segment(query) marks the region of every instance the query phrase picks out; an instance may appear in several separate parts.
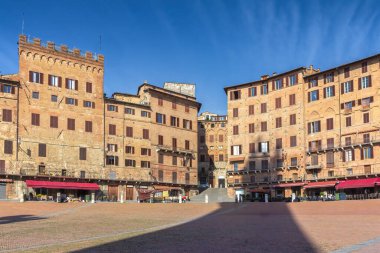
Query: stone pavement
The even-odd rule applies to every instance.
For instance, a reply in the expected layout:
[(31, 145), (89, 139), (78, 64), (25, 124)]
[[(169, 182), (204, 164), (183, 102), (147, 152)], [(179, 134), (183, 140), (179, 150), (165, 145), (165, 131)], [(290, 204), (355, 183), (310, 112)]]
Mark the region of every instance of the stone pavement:
[[(95, 204), (77, 203), (64, 203), (28, 202), (22, 203), (0, 202), (0, 252), (66, 252), (70, 251), (87, 252), (242, 252), (340, 252), (375, 252), (378, 243), (374, 238), (380, 237), (380, 200), (365, 200), (361, 201), (312, 202), (296, 203), (248, 203), (238, 204), (234, 203), (212, 204), (141, 204), (99, 203)], [(359, 248), (353, 246), (364, 242), (370, 242)]]

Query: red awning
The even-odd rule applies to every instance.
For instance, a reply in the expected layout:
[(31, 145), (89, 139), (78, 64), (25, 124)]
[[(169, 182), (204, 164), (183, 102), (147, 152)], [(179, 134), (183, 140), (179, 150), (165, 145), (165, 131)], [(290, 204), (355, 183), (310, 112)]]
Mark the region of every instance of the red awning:
[(324, 181), (320, 182), (310, 182), (306, 185), (304, 187), (305, 189), (314, 188), (322, 188), (333, 187), (339, 182), (337, 181)]
[(27, 187), (38, 188), (59, 189), (67, 189), (88, 190), (99, 190), (99, 186), (95, 183), (87, 183), (71, 182), (67, 182), (47, 181), (27, 180), (26, 181)]
[(151, 194), (155, 193), (155, 190), (147, 189), (139, 189), (137, 190), (139, 194), (139, 200), (144, 200), (149, 199), (151, 198)]
[(154, 189), (157, 191), (166, 191), (175, 190), (182, 191), (182, 188), (178, 187), (162, 186), (154, 186)]
[(380, 177), (378, 177), (376, 178), (358, 179), (354, 180), (340, 181), (338, 185), (336, 185), (336, 189), (338, 190), (341, 189), (360, 188), (373, 187), (376, 185), (374, 184), (380, 183)]
[(299, 182), (301, 183), (286, 183), (282, 184), (274, 185), (274, 187), (279, 188), (286, 188), (293, 187), (297, 187), (305, 185), (305, 183), (303, 182)]
[(271, 191), (268, 189), (264, 189), (256, 188), (258, 189), (253, 189), (249, 190), (249, 192), (256, 193), (268, 193)]

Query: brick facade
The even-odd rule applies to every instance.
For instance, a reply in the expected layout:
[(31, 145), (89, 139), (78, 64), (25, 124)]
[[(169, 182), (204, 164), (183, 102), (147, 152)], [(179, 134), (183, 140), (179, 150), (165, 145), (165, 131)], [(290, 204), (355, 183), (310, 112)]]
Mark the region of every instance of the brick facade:
[(377, 159), (379, 132), (376, 110), (378, 99), (376, 88), (379, 84), (379, 54), (371, 57), (321, 72), (319, 69), (307, 68), (300, 68), (283, 73), (263, 76), (261, 80), (225, 88), (228, 98), (228, 144), (230, 151), (228, 170), (228, 186), (241, 194), (249, 194), (253, 192), (266, 192), (276, 196), (288, 197), (293, 193), (300, 196), (305, 194), (302, 185), (308, 182), (327, 180), (339, 180), (364, 176), (375, 176), (380, 172)]
[[(196, 189), (197, 179), (197, 114), (201, 106), (193, 96), (147, 84), (140, 85), (137, 95), (117, 93), (108, 98), (104, 96), (103, 74), (104, 68), (104, 55), (94, 56), (90, 51), (82, 55), (79, 49), (70, 50), (64, 45), (58, 47), (50, 41), (44, 46), (38, 38), (31, 42), (23, 35), (19, 36), (19, 74), (5, 76), (1, 81), (0, 103), (3, 117), (0, 127), (1, 144), (0, 173), (1, 179), (7, 181), (7, 198), (18, 198), (21, 194), (28, 195), (30, 191), (23, 182), (27, 179), (59, 181), (96, 182), (100, 187), (99, 194), (114, 200), (138, 198), (138, 188), (151, 189), (157, 186), (174, 187), (182, 189), (182, 193), (191, 194)], [(156, 122), (156, 113), (166, 114), (166, 122), (162, 124)], [(164, 145), (158, 145), (158, 134), (164, 137)], [(175, 84), (175, 87), (183, 85), (188, 89), (196, 89), (190, 84)], [(175, 126), (171, 125), (171, 117), (178, 119)], [(159, 154), (163, 154), (164, 162), (159, 161)], [(177, 139), (176, 147), (172, 142), (173, 138)], [(177, 157), (176, 164), (172, 157)], [(158, 174), (164, 174), (159, 179)]]

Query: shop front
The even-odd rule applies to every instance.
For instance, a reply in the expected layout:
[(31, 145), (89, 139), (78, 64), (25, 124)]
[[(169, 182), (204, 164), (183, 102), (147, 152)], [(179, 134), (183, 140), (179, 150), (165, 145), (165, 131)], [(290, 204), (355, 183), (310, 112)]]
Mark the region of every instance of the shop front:
[[(296, 201), (300, 199), (303, 193), (303, 189), (302, 187), (307, 183), (303, 182), (296, 182), (294, 183), (286, 183), (275, 185), (274, 186), (276, 193), (277, 196), (276, 197), (277, 200), (280, 200), (280, 198), (283, 198), (288, 201)], [(280, 194), (281, 192), (281, 196)]]
[(269, 202), (269, 197), (271, 192), (270, 189), (258, 188), (254, 188), (256, 189), (250, 189), (249, 191), (251, 194), (251, 201), (265, 202), (267, 195), (267, 199)]
[(183, 189), (179, 187), (156, 186), (154, 186), (154, 187), (155, 191), (153, 197), (153, 202), (162, 202), (166, 203), (171, 202), (180, 202), (180, 197), (183, 201), (183, 199), (186, 199), (185, 194)]
[(359, 199), (378, 198), (379, 196), (380, 177), (375, 177), (377, 178), (370, 178), (360, 179), (341, 181), (335, 187), (342, 197), (342, 199)]
[(99, 186), (95, 183), (66, 182), (54, 181), (47, 181), (29, 180), (25, 180), (27, 188), (28, 186), (28, 191), (26, 195), (26, 200), (39, 200), (64, 201), (84, 201), (89, 202), (91, 199), (91, 194), (98, 190), (99, 190)]
[(339, 182), (337, 181), (324, 181), (320, 182), (310, 182), (306, 185), (303, 187), (305, 191), (304, 190), (304, 194), (307, 200), (314, 200), (329, 199), (333, 199), (333, 196), (335, 196), (335, 185)]

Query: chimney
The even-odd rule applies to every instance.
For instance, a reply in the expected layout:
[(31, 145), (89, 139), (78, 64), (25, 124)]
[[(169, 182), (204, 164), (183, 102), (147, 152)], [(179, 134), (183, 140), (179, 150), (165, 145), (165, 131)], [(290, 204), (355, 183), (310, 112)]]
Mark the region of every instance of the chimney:
[(269, 75), (266, 74), (261, 76), (261, 80), (265, 80), (269, 78)]
[(313, 65), (310, 65), (309, 69), (312, 71), (313, 69)]
[(272, 76), (276, 76), (278, 74), (275, 72), (273, 72)]

